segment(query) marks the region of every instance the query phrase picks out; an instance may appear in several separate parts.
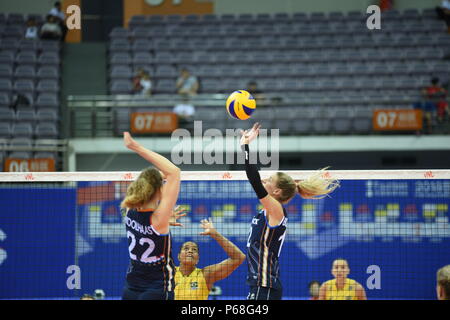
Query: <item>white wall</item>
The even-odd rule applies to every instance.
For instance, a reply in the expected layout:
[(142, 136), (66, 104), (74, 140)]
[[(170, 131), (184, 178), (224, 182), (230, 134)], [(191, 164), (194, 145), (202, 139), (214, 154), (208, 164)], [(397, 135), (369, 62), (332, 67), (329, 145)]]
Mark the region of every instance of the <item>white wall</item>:
[[(219, 14), (234, 13), (232, 14), (247, 13), (278, 13), (285, 12), (289, 13), (298, 12), (326, 12), (339, 11), (346, 12), (355, 10), (362, 11), (366, 11), (368, 5), (380, 3), (376, 0), (215, 0), (215, 13)], [(440, 4), (441, 0), (394, 0), (395, 8), (401, 10), (409, 8), (430, 8), (435, 7)]]
[(43, 15), (49, 12), (52, 7), (57, 0), (0, 0), (0, 13), (12, 13), (33, 14), (41, 14)]

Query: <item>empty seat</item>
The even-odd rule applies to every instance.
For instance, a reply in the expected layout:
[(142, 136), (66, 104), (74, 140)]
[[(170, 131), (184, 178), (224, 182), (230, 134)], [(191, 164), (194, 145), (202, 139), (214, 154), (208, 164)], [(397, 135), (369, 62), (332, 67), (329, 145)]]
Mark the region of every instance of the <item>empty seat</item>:
[(47, 123), (40, 123), (36, 126), (35, 133), (36, 137), (39, 138), (57, 138), (58, 136), (58, 132), (57, 127), (55, 123), (45, 122)]
[(14, 63), (14, 54), (12, 52), (6, 51), (4, 52), (0, 52), (0, 63), (6, 64), (10, 65)]
[(34, 82), (31, 80), (16, 80), (14, 83), (14, 91), (17, 93), (34, 93), (35, 88), (34, 87)]
[(60, 46), (60, 42), (56, 40), (44, 40), (40, 41), (40, 47), (42, 52), (52, 52), (59, 53), (61, 47)]
[(14, 73), (14, 77), (16, 78), (23, 79), (30, 79), (34, 80), (36, 76), (36, 74), (35, 70), (33, 66), (18, 66), (15, 71)]
[(38, 42), (34, 40), (22, 39), (19, 43), (18, 49), (22, 51), (37, 51), (39, 48), (39, 42)]
[(109, 36), (111, 39), (126, 38), (124, 39), (128, 38), (129, 33), (127, 29), (120, 27), (116, 27), (114, 28), (113, 28), (109, 35)]
[(113, 53), (111, 57), (111, 64), (130, 64), (131, 62), (131, 57), (129, 53)]
[(41, 109), (37, 111), (36, 118), (39, 122), (56, 122), (58, 119), (58, 114), (56, 110), (50, 109)]
[(328, 118), (316, 118), (312, 120), (312, 129), (315, 133), (319, 134), (323, 134), (328, 133), (331, 131), (331, 120)]
[(131, 81), (123, 80), (115, 80), (111, 82), (110, 89), (110, 93), (113, 94), (131, 94), (132, 90), (132, 86)]
[(9, 123), (4, 122), (0, 122), (0, 138), (7, 138), (7, 139), (11, 137), (11, 124)]
[(37, 53), (25, 51), (27, 52), (19, 52), (16, 56), (15, 60), (17, 64), (22, 65), (35, 65), (37, 61), (37, 57), (36, 54)]
[(47, 79), (58, 80), (60, 76), (59, 70), (58, 67), (52, 66), (42, 66), (38, 69), (37, 76), (38, 78), (43, 79)]
[(37, 85), (36, 90), (40, 93), (58, 93), (59, 91), (59, 85), (58, 81), (54, 80), (40, 80)]
[(145, 64), (152, 63), (153, 61), (153, 55), (148, 52), (136, 52), (135, 54), (134, 52), (133, 58), (132, 60), (133, 64)]
[(14, 51), (18, 50), (20, 42), (16, 39), (3, 39), (1, 42), (2, 51), (3, 50), (7, 50)]
[(155, 77), (164, 78), (168, 78), (177, 77), (178, 73), (176, 69), (176, 68), (171, 65), (158, 65), (155, 70)]
[(30, 139), (33, 135), (33, 126), (29, 123), (17, 123), (13, 125), (11, 132), (12, 136), (17, 137), (30, 137)]
[(43, 52), (40, 56), (38, 60), (39, 64), (42, 65), (51, 65), (58, 66), (60, 63), (60, 58), (58, 53), (54, 52)]
[(13, 110), (2, 108), (0, 108), (0, 122), (13, 122), (15, 119), (15, 114)]
[(111, 53), (122, 52), (128, 52), (131, 48), (131, 46), (128, 40), (124, 39), (118, 39), (112, 41), (109, 46), (109, 50)]
[(44, 108), (59, 108), (59, 101), (57, 95), (58, 94), (46, 93), (41, 93), (38, 97), (35, 104), (37, 108), (41, 109)]
[(126, 66), (114, 66), (111, 71), (110, 76), (111, 78), (120, 79), (120, 78), (124, 79), (128, 79), (132, 78), (133, 75), (132, 70), (130, 67)]
[(35, 110), (18, 110), (16, 114), (16, 119), (17, 123), (26, 123), (24, 122), (34, 123), (36, 120), (36, 115), (34, 111)]
[(132, 45), (131, 47), (132, 51), (139, 52), (145, 52), (149, 51), (153, 49), (153, 42), (149, 40), (145, 39), (136, 39)]
[(158, 80), (156, 84), (155, 92), (162, 93), (175, 93), (176, 89), (175, 80), (163, 79), (162, 80)]
[(13, 73), (13, 69), (11, 65), (9, 64), (0, 64), (0, 77), (3, 78), (8, 78), (12, 77)]

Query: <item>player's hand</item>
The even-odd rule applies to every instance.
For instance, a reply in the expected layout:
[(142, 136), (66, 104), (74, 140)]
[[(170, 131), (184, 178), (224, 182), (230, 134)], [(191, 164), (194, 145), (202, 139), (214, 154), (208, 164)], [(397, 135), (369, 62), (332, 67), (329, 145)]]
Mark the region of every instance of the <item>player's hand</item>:
[(179, 226), (184, 227), (184, 225), (176, 221), (178, 220), (178, 219), (187, 215), (187, 213), (185, 209), (179, 206), (175, 207), (175, 208), (169, 221), (169, 225), (172, 226)]
[(215, 229), (213, 224), (210, 218), (206, 219), (201, 220), (201, 227), (205, 230), (199, 234), (201, 235), (213, 235), (217, 233), (217, 230)]
[(123, 134), (124, 139), (124, 143), (127, 148), (131, 150), (135, 150), (136, 148), (140, 146), (131, 136), (129, 132), (124, 132), (124, 136)]
[(259, 134), (259, 129), (260, 131), (261, 126), (259, 123), (255, 123), (251, 129), (250, 130), (240, 131), (241, 137), (240, 144), (242, 145), (246, 144), (250, 144), (252, 141), (256, 139)]

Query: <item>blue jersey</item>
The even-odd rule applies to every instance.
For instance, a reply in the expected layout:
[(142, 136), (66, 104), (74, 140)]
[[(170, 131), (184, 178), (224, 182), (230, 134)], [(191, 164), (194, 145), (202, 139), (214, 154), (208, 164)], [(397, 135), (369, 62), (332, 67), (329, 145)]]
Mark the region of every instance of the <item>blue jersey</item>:
[(174, 279), (175, 267), (171, 253), (172, 247), (171, 234), (159, 234), (153, 227), (151, 223), (151, 217), (154, 211), (139, 211), (131, 209), (122, 209), (126, 211), (125, 222), (127, 235), (130, 260), (130, 264), (126, 278), (128, 283), (132, 286), (140, 288), (160, 288), (166, 291), (174, 291)]
[(286, 234), (287, 228), (287, 214), (283, 207), (284, 217), (278, 226), (273, 227), (269, 226), (268, 220), (266, 216), (266, 209), (262, 210), (253, 218), (247, 244), (247, 259), (248, 267), (247, 284), (251, 286), (258, 286), (278, 289), (282, 288), (280, 280), (279, 261), (279, 257)]

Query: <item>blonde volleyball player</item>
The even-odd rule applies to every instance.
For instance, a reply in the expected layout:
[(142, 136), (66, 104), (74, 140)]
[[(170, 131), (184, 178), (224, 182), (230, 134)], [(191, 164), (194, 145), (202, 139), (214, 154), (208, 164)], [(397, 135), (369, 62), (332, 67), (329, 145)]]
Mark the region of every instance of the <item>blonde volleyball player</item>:
[(303, 198), (310, 199), (320, 199), (326, 196), (339, 186), (337, 181), (323, 178), (323, 169), (317, 172), (307, 179), (297, 182), (288, 175), (281, 172), (275, 173), (269, 179), (261, 180), (257, 167), (249, 162), (249, 144), (258, 137), (260, 126), (257, 122), (252, 129), (241, 132), (241, 146), (245, 154), (245, 170), (248, 178), (260, 202), (264, 206), (262, 210), (253, 217), (247, 245), (247, 255), (248, 269), (247, 284), (251, 287), (248, 296), (248, 300), (278, 300), (282, 298), (282, 288), (280, 277), (279, 257), (286, 234), (287, 226), (287, 213), (283, 206), (291, 201), (297, 193)]
[(156, 168), (149, 168), (142, 171), (137, 179), (130, 184), (127, 190), (125, 199), (121, 202), (121, 206), (125, 221), (127, 234), (130, 263), (126, 277), (126, 281), (122, 296), (123, 300), (174, 300), (174, 279), (175, 267), (172, 256), (172, 242), (169, 227), (174, 215), (173, 210), (178, 197), (180, 186), (180, 169), (164, 157), (145, 148), (134, 140), (128, 132), (124, 132), (124, 142), (125, 146), (153, 164)]
[(201, 269), (196, 267), (199, 261), (199, 254), (198, 245), (194, 242), (185, 242), (182, 246), (178, 255), (180, 266), (176, 268), (175, 281), (175, 300), (207, 300), (209, 293), (215, 282), (219, 281), (226, 278), (244, 262), (245, 256), (240, 249), (216, 230), (213, 224), (210, 220), (201, 220), (201, 227), (205, 230), (199, 234), (211, 237), (221, 246), (228, 256), (228, 259), (216, 264), (210, 265)]
[(331, 272), (335, 279), (327, 281), (323, 283), (319, 291), (319, 300), (367, 300), (365, 290), (359, 283), (354, 280), (347, 278), (348, 274), (350, 273), (350, 269), (347, 261), (344, 259), (339, 258), (339, 259), (334, 260)]

